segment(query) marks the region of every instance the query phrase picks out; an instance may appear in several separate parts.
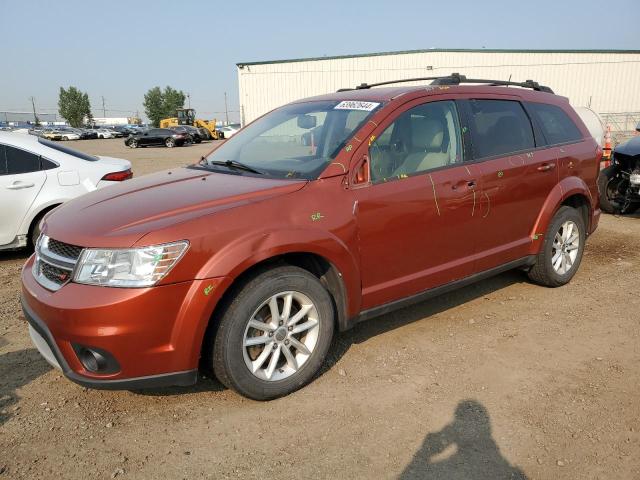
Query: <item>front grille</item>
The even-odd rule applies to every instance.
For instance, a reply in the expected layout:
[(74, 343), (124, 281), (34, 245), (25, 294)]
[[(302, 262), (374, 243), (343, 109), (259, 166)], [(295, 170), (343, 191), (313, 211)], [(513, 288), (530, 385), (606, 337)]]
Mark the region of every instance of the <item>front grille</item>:
[(36, 247), (36, 257), (33, 268), (33, 273), (36, 279), (43, 287), (54, 291), (59, 289), (65, 284), (71, 280), (75, 266), (82, 252), (82, 247), (77, 246), (58, 241), (42, 235), (38, 241)]
[(53, 265), (46, 262), (41, 261), (40, 270), (41, 274), (50, 281), (58, 285), (62, 285), (70, 279), (71, 272), (69, 270), (58, 267)]
[(82, 250), (82, 247), (77, 246), (61, 242), (50, 238), (48, 242), (48, 250), (60, 256), (75, 260), (78, 259)]

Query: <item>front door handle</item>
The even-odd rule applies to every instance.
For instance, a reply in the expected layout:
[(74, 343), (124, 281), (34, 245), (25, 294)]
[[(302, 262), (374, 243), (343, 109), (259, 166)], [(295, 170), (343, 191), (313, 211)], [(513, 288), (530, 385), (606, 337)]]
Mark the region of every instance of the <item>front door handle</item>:
[(537, 167), (537, 170), (543, 172), (549, 171), (555, 168), (555, 164), (551, 163), (546, 163), (542, 165)]
[(17, 190), (21, 189), (34, 187), (36, 185), (33, 183), (29, 183), (18, 181), (12, 184), (7, 186), (6, 188), (12, 190)]

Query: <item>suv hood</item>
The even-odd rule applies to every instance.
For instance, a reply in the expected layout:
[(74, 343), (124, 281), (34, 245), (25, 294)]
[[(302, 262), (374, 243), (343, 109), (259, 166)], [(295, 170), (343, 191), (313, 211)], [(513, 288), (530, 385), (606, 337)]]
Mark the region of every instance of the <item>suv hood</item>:
[(144, 176), (91, 192), (64, 204), (45, 217), (43, 229), (50, 237), (60, 241), (84, 247), (129, 247), (147, 233), (219, 211), (270, 197), (294, 192), (305, 186), (307, 181), (280, 180), (219, 173), (196, 169), (184, 168)]

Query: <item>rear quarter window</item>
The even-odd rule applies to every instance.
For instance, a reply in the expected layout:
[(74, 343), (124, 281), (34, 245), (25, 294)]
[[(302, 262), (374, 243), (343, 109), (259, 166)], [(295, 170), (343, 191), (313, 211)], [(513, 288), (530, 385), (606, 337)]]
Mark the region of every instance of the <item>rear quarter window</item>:
[(573, 121), (562, 108), (555, 105), (536, 103), (529, 103), (528, 106), (536, 118), (545, 138), (547, 144), (551, 145), (576, 142), (582, 140), (583, 135)]

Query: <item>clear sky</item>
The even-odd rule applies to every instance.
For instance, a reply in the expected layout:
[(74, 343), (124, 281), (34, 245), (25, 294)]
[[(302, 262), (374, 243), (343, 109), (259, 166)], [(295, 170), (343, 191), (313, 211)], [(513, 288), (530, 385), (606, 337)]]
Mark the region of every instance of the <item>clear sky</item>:
[(529, 2), (480, 0), (436, 1), (421, 0), (353, 1), (316, 0), (252, 1), (158, 0), (154, 1), (0, 0), (0, 111), (30, 111), (30, 97), (34, 95), (39, 112), (57, 112), (58, 87), (73, 85), (89, 93), (94, 116), (102, 116), (102, 95), (109, 116), (128, 116), (138, 110), (143, 114), (142, 97), (150, 87), (170, 85), (191, 94), (191, 105), (204, 118), (222, 117), (225, 91), (229, 93), (229, 110), (238, 110), (236, 62), (432, 48), (615, 49), (640, 49), (640, 2), (636, 0), (599, 1), (591, 0), (538, 0)]

